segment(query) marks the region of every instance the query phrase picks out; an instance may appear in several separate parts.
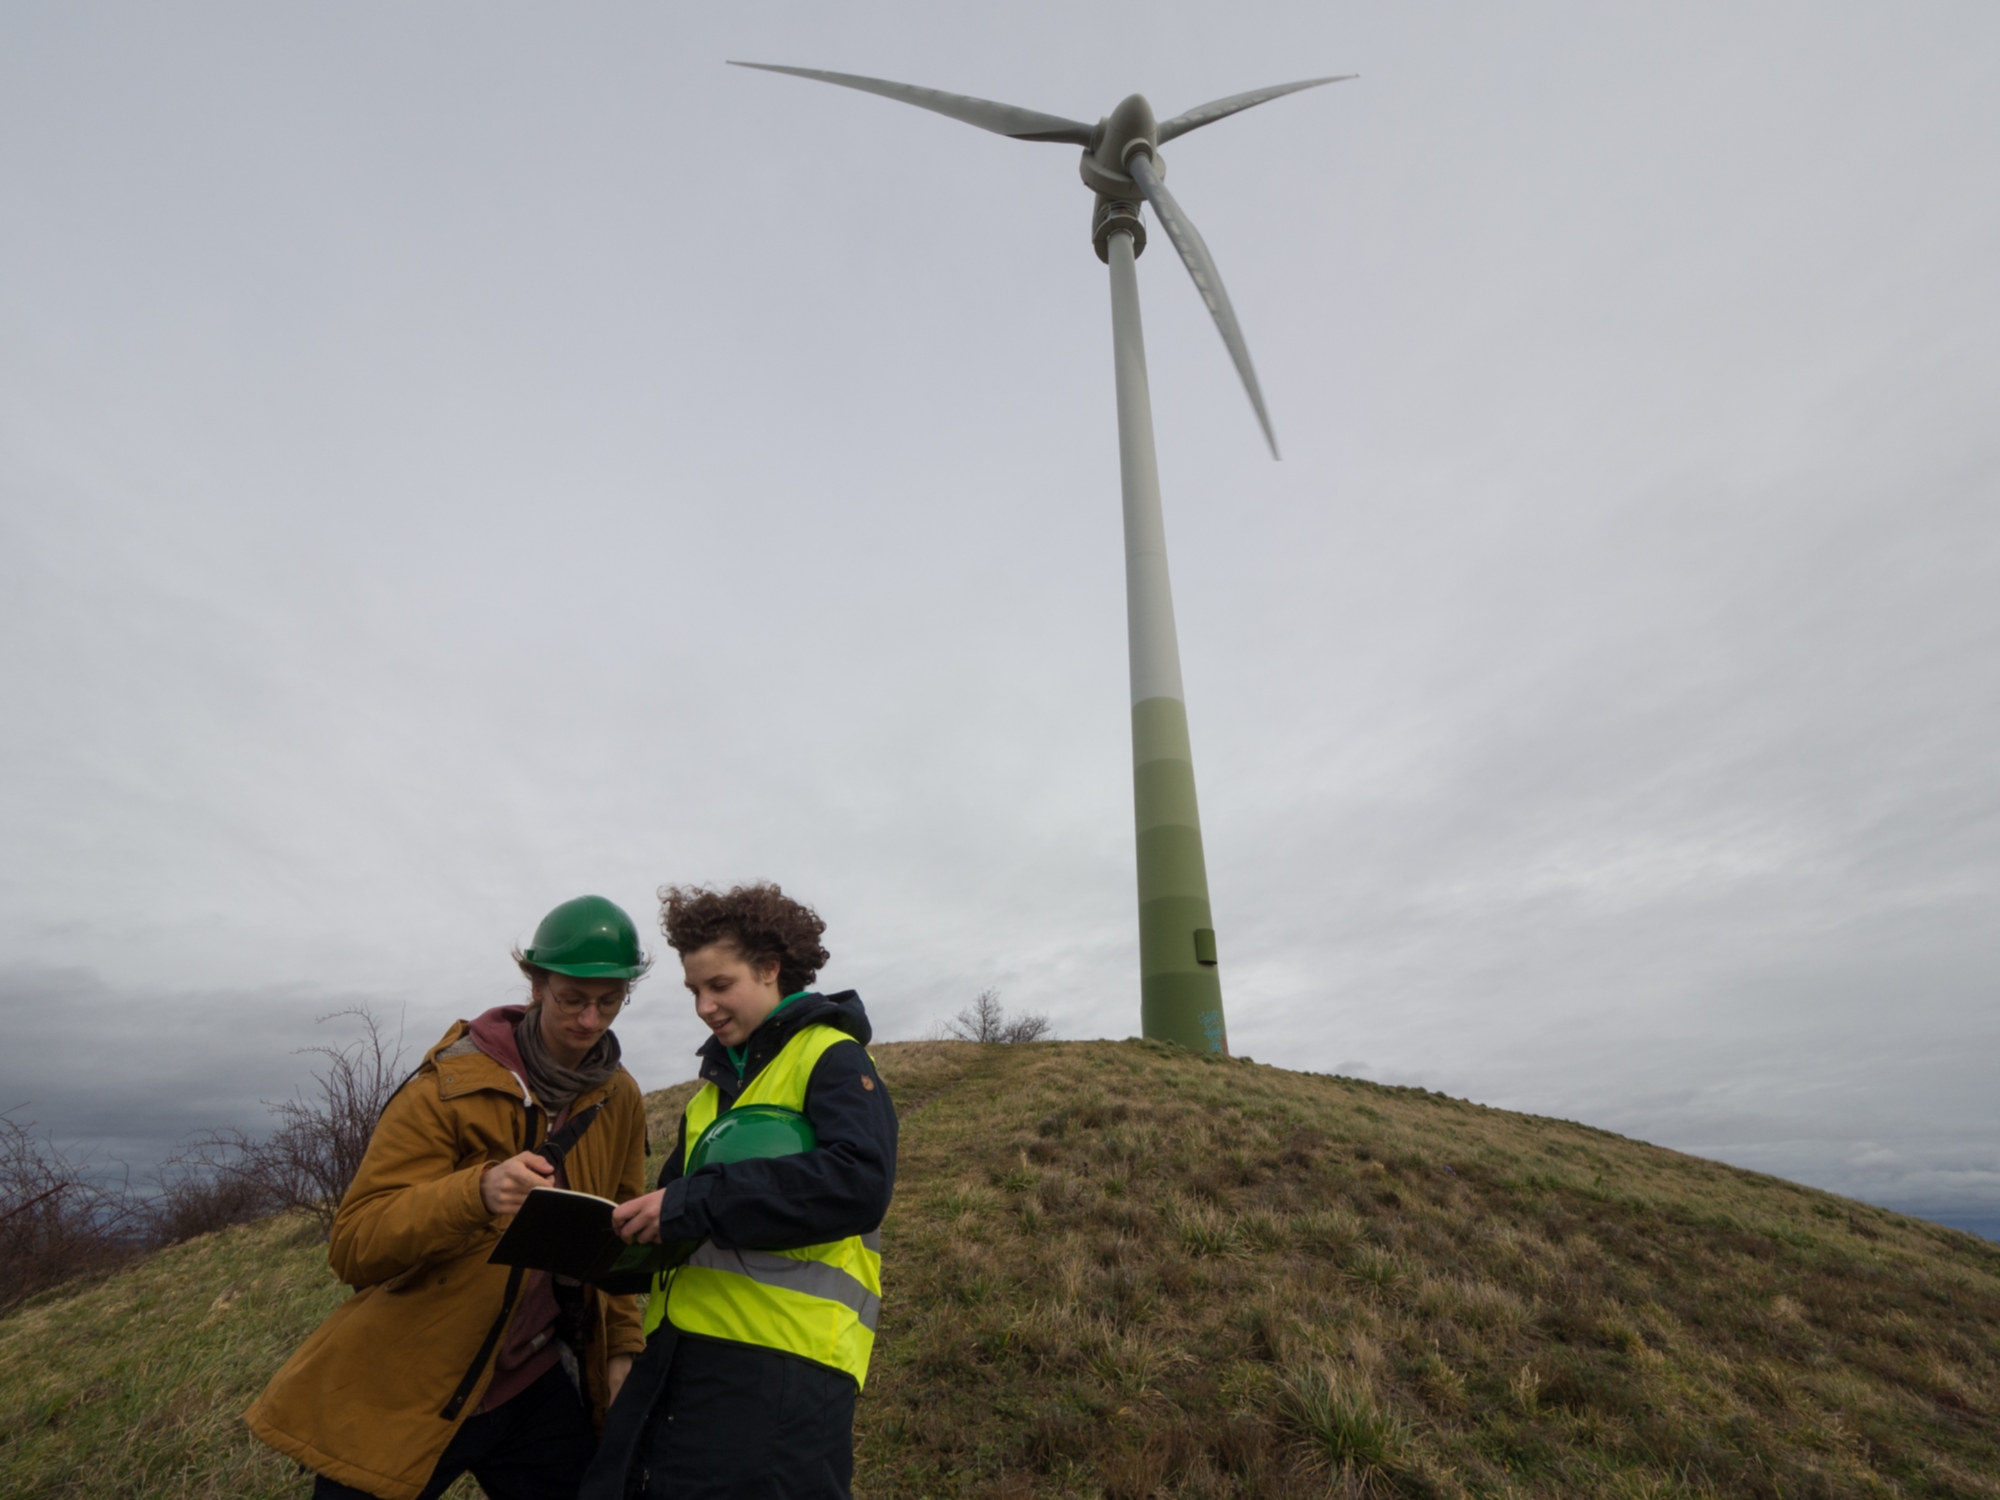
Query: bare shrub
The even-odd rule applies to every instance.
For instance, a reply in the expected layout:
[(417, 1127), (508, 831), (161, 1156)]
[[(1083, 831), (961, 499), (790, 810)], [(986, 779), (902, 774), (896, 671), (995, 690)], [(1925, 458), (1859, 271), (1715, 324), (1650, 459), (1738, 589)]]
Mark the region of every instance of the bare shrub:
[(1048, 1016), (1041, 1014), (1025, 1014), (1009, 1019), (1006, 1015), (997, 990), (988, 989), (981, 992), (970, 1005), (945, 1024), (945, 1033), (956, 1039), (984, 1043), (1018, 1044), (1051, 1038), (1054, 1032)]
[(147, 1238), (157, 1247), (171, 1245), (266, 1216), (279, 1207), (268, 1188), (253, 1176), (215, 1171), (199, 1163), (176, 1160), (155, 1176), (156, 1191), (146, 1209)]
[(15, 1111), (0, 1113), (0, 1313), (37, 1293), (71, 1279), (108, 1270), (130, 1258), (143, 1247), (132, 1200), (122, 1169), (113, 1177), (109, 1166), (66, 1154), (52, 1142), (34, 1134), (32, 1122), (17, 1119)]
[(262, 1139), (236, 1128), (205, 1131), (193, 1137), (170, 1165), (180, 1185), (181, 1203), (194, 1224), (209, 1216), (209, 1228), (270, 1212), (296, 1208), (312, 1215), (326, 1233), (358, 1169), (380, 1115), (402, 1082), (404, 1049), (400, 1036), (390, 1040), (373, 1011), (361, 1006), (318, 1018), (321, 1024), (346, 1017), (359, 1022), (363, 1035), (347, 1045), (324, 1044), (299, 1050), (322, 1060), (311, 1085), (291, 1100), (267, 1105), (278, 1119), (276, 1130)]

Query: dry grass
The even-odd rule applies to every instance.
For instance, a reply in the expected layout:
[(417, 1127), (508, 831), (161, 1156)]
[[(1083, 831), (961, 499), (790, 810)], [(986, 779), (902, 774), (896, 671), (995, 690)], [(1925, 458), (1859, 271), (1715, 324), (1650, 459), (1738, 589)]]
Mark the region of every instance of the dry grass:
[[(887, 1298), (873, 1376), (859, 1409), (859, 1491), (871, 1500), (956, 1496), (1184, 1497), (1350, 1495), (1682, 1497), (2000, 1496), (2000, 1247), (1813, 1191), (1563, 1123), (1506, 1114), (1427, 1094), (1195, 1057), (1148, 1043), (991, 1046), (932, 1041), (874, 1048), (904, 1120), (900, 1191), (885, 1230)], [(202, 1238), (107, 1280), (47, 1294), (0, 1322), (0, 1495), (305, 1496), (305, 1480), (246, 1436), (237, 1415), (292, 1346), (341, 1297), (310, 1229), (283, 1218)], [(654, 1148), (668, 1150), (689, 1085), (648, 1096)]]
[[(115, 1276), (45, 1294), (0, 1322), (0, 1494), (11, 1500), (52, 1500), (56, 1497), (143, 1497), (147, 1500), (304, 1500), (311, 1486), (294, 1464), (253, 1440), (239, 1416), (288, 1354), (347, 1293), (326, 1268), (326, 1245), (314, 1215), (290, 1213), (190, 1240)], [(451, 1491), (452, 1500), (469, 1500), (479, 1492), (469, 1481)]]
[(906, 1120), (899, 1197), (885, 1230), (886, 1319), (860, 1417), (860, 1481), (870, 1498), (992, 1494), (1104, 1498), (1373, 1494), (1529, 1496), (2000, 1496), (2000, 1246), (1792, 1185), (1561, 1122), (1503, 1113), (1424, 1093), (1203, 1058), (1145, 1043), (986, 1048), (935, 1043), (875, 1049)]

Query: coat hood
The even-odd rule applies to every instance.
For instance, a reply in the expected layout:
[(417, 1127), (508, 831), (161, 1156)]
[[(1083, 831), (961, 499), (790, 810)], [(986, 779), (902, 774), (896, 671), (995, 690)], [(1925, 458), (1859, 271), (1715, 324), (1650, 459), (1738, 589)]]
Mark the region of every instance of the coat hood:
[(525, 1006), (509, 1005), (490, 1009), (469, 1023), (469, 1035), (478, 1050), (525, 1082), (526, 1068), (519, 1050), (515, 1029), (528, 1012)]
[(828, 996), (809, 991), (768, 1019), (760, 1031), (776, 1027), (775, 1034), (787, 1040), (802, 1026), (814, 1024), (829, 1024), (865, 1046), (872, 1038), (872, 1028), (858, 993), (850, 990)]
[[(811, 991), (775, 1010), (748, 1040), (744, 1080), (756, 1075), (801, 1028), (817, 1024), (832, 1026), (865, 1047), (873, 1033), (859, 994), (850, 990), (828, 996)], [(702, 1060), (701, 1077), (723, 1083), (733, 1090), (740, 1082), (724, 1045), (712, 1035), (697, 1051)]]

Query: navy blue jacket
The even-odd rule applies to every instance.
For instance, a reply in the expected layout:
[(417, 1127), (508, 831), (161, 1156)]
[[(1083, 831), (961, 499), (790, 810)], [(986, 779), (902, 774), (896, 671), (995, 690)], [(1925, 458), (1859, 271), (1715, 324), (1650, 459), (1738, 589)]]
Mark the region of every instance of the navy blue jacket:
[(687, 1144), (684, 1112), (677, 1141), (662, 1170), (661, 1239), (712, 1239), (719, 1248), (775, 1251), (801, 1248), (866, 1233), (879, 1227), (889, 1206), (895, 1177), (897, 1118), (889, 1095), (864, 1048), (873, 1033), (858, 994), (848, 991), (829, 996), (808, 993), (776, 1012), (748, 1039), (745, 1070), (740, 1080), (721, 1042), (713, 1037), (700, 1048), (702, 1080), (716, 1085), (725, 1111), (803, 1025), (829, 1024), (860, 1045), (833, 1045), (822, 1054), (809, 1077), (804, 1110), (816, 1133), (817, 1148), (794, 1156), (704, 1166), (690, 1178), (682, 1176)]

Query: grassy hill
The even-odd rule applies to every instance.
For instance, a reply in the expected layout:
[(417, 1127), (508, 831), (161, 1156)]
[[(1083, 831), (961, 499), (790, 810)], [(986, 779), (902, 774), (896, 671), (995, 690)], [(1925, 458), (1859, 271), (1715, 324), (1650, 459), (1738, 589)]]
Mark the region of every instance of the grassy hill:
[[(875, 1049), (905, 1120), (899, 1196), (884, 1231), (888, 1294), (872, 1379), (859, 1407), (859, 1491), (871, 1497), (1435, 1495), (1522, 1496), (2000, 1496), (2000, 1246), (1818, 1192), (1561, 1122), (1490, 1110), (1435, 1095), (1218, 1060), (1137, 1042), (998, 1047), (916, 1042)], [(284, 1219), (194, 1241), (101, 1284), (50, 1294), (0, 1322), (0, 1495), (303, 1496), (301, 1477), (248, 1440), (234, 1418), (285, 1353), (341, 1296), (309, 1232)], [(655, 1146), (667, 1147), (685, 1087), (652, 1096)]]

